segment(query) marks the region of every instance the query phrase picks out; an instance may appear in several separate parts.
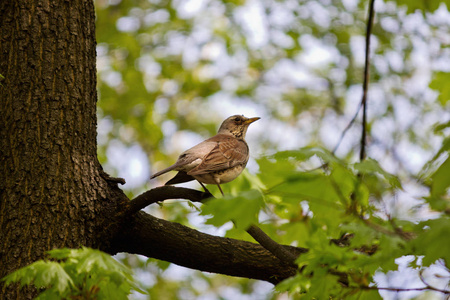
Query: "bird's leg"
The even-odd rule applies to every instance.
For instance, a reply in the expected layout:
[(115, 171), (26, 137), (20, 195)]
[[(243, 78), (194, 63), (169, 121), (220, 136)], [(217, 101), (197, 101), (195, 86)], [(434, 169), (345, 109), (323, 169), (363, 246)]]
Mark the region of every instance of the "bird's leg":
[(222, 195), (223, 197), (224, 195), (224, 194), (220, 186), (221, 185), (217, 183), (217, 185)]
[(211, 194), (208, 189), (207, 189), (203, 183), (197, 180), (203, 188), (205, 192), (209, 193), (210, 194)]
[(224, 194), (221, 188), (219, 179), (217, 178), (213, 175), (211, 175), (211, 176), (218, 187), (222, 195), (223, 197), (224, 195)]

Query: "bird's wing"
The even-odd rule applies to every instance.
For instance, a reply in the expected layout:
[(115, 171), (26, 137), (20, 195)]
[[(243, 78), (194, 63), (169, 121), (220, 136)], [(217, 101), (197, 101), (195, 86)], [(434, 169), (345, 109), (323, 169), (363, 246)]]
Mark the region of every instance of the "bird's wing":
[(188, 175), (199, 175), (230, 168), (242, 164), (246, 164), (248, 160), (248, 154), (249, 152), (247, 144), (243, 140), (227, 135), (217, 135), (205, 141), (206, 142), (215, 142), (215, 147), (207, 154), (203, 157), (202, 162), (198, 166), (187, 172)]
[(167, 168), (160, 171), (151, 176), (150, 179), (152, 179), (173, 170), (187, 172), (198, 166), (202, 162), (202, 158), (209, 154), (217, 145), (217, 141), (212, 140), (214, 137), (200, 143), (193, 147), (181, 153), (176, 162), (172, 165)]

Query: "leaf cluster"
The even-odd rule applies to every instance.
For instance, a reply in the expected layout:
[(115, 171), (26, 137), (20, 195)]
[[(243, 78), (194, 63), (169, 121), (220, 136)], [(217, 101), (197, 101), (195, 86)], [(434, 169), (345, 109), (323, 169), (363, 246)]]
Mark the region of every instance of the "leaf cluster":
[[(238, 15), (248, 9), (245, 1), (210, 1), (195, 14), (183, 14), (183, 1), (97, 1), (97, 27), (99, 46), (99, 69), (100, 115), (113, 119), (115, 123), (110, 133), (110, 139), (119, 139), (125, 144), (136, 140), (148, 154), (154, 170), (158, 161), (170, 165), (179, 153), (171, 152), (175, 141), (191, 130), (205, 137), (215, 133), (223, 103), (240, 109), (248, 104), (265, 112), (271, 125), (257, 138), (261, 152), (276, 149), (285, 132), (269, 134), (272, 125), (287, 124), (297, 145), (330, 145), (329, 137), (339, 133), (346, 121), (342, 115), (348, 110), (350, 97), (362, 82), (362, 67), (355, 44), (362, 44), (365, 31), (367, 1), (355, 1), (355, 8), (344, 1), (259, 1), (266, 30), (267, 41), (257, 46), (251, 44), (252, 35)], [(362, 288), (372, 282), (376, 270), (386, 272), (397, 269), (395, 258), (405, 255), (426, 255), (420, 266), (424, 267), (447, 255), (449, 200), (448, 196), (449, 172), (447, 124), (435, 127), (445, 139), (443, 149), (426, 166), (418, 184), (431, 190), (425, 199), (413, 199), (437, 212), (437, 219), (417, 222), (408, 221), (391, 209), (402, 189), (399, 178), (383, 170), (377, 161), (399, 164), (396, 173), (414, 179), (416, 172), (410, 170), (405, 149), (431, 150), (435, 144), (428, 129), (429, 121), (441, 119), (449, 105), (448, 72), (435, 72), (429, 87), (439, 93), (438, 101), (426, 101), (427, 91), (415, 92), (414, 74), (424, 73), (415, 53), (420, 43), (432, 46), (422, 58), (436, 65), (430, 71), (439, 70), (446, 58), (445, 44), (448, 28), (439, 21), (437, 8), (445, 6), (445, 1), (394, 0), (377, 5), (376, 18), (372, 34), (374, 41), (370, 72), (371, 84), (368, 129), (371, 141), (369, 147), (379, 149), (376, 159), (354, 164), (339, 160), (322, 148), (305, 148), (295, 151), (287, 151), (258, 160), (260, 171), (256, 177), (247, 173), (223, 187), (227, 197), (210, 201), (203, 209), (203, 215), (209, 216), (208, 223), (217, 226), (233, 221), (236, 226), (226, 232), (228, 237), (249, 239), (244, 230), (249, 224), (256, 223), (280, 243), (311, 247), (311, 253), (301, 258), (302, 274), (286, 282), (278, 290), (299, 291), (312, 297), (323, 298), (324, 294), (344, 295), (348, 288), (342, 288), (330, 270), (349, 273), (351, 293), (363, 293), (365, 297), (379, 297), (378, 292)], [(313, 44), (333, 51), (336, 60), (309, 65), (303, 54), (314, 49)], [(165, 205), (165, 217), (186, 224), (187, 208)], [(351, 160), (360, 135), (349, 135), (338, 154)], [(286, 74), (294, 70), (318, 80), (305, 83), (296, 81)], [(120, 29), (121, 21), (132, 21), (139, 26), (132, 30)], [(118, 74), (121, 80), (116, 85), (107, 79)], [(217, 56), (209, 55), (211, 49), (220, 52)], [(276, 17), (281, 10), (283, 17), (282, 23)]]
[[(410, 255), (423, 258), (419, 268), (425, 268), (440, 260), (447, 264), (450, 259), (450, 243), (447, 237), (450, 235), (450, 219), (444, 214), (437, 218), (416, 223), (396, 218), (383, 209), (383, 204), (393, 198), (402, 190), (402, 185), (398, 177), (387, 172), (373, 159), (349, 164), (335, 157), (325, 149), (308, 147), (293, 151), (285, 151), (257, 160), (261, 171), (255, 176), (246, 174), (231, 187), (225, 187), (233, 195), (213, 200), (205, 205), (202, 214), (211, 216), (207, 223), (220, 226), (232, 220), (237, 227), (228, 231), (229, 236), (238, 237), (237, 231), (242, 231), (248, 226), (263, 220), (259, 226), (281, 244), (294, 245), (309, 248), (308, 253), (301, 255), (297, 261), (300, 271), (296, 277), (288, 279), (277, 286), (278, 292), (288, 292), (310, 299), (323, 299), (333, 297), (351, 299), (363, 295), (364, 299), (379, 299), (380, 295), (373, 291), (374, 275), (378, 272), (387, 272), (397, 270), (398, 266), (395, 260), (400, 257)], [(438, 185), (439, 191), (447, 190), (450, 185), (442, 169), (448, 170), (444, 162), (430, 177), (433, 186)], [(318, 168), (306, 170), (304, 166), (311, 166), (314, 162), (319, 164)], [(246, 192), (236, 192), (232, 190), (240, 190)]]
[(7, 285), (14, 283), (20, 283), (21, 286), (28, 285), (33, 285), (39, 289), (45, 289), (35, 299), (127, 299), (127, 297), (133, 290), (143, 293), (132, 276), (132, 271), (114, 259), (109, 255), (98, 250), (84, 247), (80, 249), (55, 249), (48, 252), (48, 260), (39, 260), (4, 277), (2, 280)]

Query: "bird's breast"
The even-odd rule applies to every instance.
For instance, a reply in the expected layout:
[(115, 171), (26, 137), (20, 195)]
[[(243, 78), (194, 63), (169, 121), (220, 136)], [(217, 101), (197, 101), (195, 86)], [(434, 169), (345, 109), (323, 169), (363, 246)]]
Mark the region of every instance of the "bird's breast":
[(200, 175), (193, 175), (194, 178), (201, 182), (206, 184), (227, 183), (233, 180), (239, 176), (245, 168), (246, 164), (241, 164), (234, 167), (227, 169)]

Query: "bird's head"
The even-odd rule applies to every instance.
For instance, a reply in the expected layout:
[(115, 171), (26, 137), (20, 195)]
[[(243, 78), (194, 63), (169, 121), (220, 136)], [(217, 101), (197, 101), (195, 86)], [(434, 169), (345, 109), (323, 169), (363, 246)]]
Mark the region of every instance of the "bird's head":
[(249, 118), (246, 117), (242, 115), (233, 115), (224, 120), (219, 129), (218, 133), (221, 134), (230, 134), (236, 137), (236, 138), (240, 138), (244, 139), (248, 126), (252, 123), (260, 119), (259, 117)]

